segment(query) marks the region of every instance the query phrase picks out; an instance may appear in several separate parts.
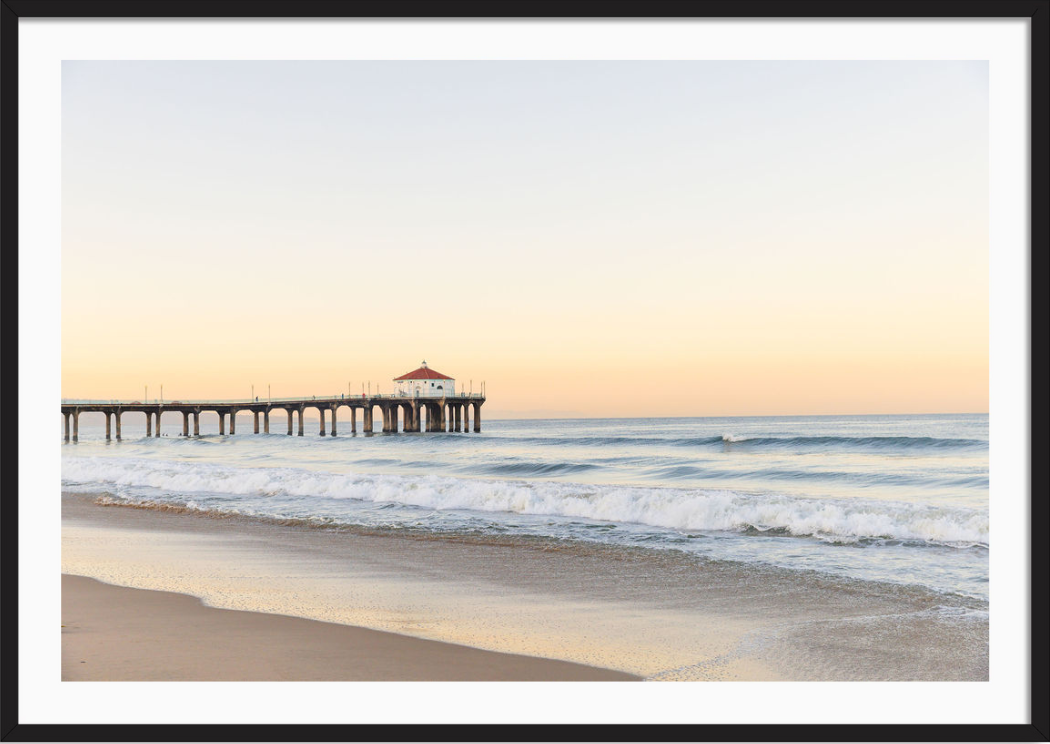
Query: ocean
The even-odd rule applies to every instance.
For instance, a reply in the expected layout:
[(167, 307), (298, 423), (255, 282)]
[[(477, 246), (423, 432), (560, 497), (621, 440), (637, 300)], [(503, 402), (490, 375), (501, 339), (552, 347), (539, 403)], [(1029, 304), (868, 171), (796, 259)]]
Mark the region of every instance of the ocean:
[[(165, 419), (161, 437), (146, 438), (143, 414), (125, 414), (122, 441), (105, 442), (101, 415), (83, 414), (79, 441), (62, 447), (62, 490), (100, 494), (102, 503), (167, 507), (298, 524), (480, 539), (505, 537), (629, 548), (703, 562), (767, 566), (854, 580), (914, 586), (940, 594), (968, 598), (987, 608), (989, 540), (988, 418), (987, 414), (550, 420), (484, 420), (482, 433), (361, 434), (320, 437), (308, 420), (306, 437), (244, 433), (182, 438), (180, 417)], [(217, 432), (217, 421), (203, 415), (202, 431)], [(250, 416), (242, 417), (239, 432), (251, 431)]]

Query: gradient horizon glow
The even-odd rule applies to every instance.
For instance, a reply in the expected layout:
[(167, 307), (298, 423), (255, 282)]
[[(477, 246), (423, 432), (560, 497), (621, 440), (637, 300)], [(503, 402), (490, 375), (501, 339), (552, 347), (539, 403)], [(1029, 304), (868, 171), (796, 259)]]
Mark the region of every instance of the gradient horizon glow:
[(62, 397), (140, 399), (145, 385), (168, 400), (257, 396), (337, 394), (371, 382), (373, 392), (393, 392), (392, 379), (426, 361), (465, 389), (487, 380), (486, 416), (655, 416), (987, 412), (989, 395), (988, 70), (986, 62), (63, 62)]

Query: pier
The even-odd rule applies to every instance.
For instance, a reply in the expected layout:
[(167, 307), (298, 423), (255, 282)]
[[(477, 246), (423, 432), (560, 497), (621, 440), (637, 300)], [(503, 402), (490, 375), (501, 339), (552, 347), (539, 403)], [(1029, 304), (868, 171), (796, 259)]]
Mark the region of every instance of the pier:
[(123, 413), (140, 412), (146, 414), (145, 435), (160, 437), (161, 415), (182, 415), (182, 436), (200, 436), (200, 414), (207, 411), (218, 414), (218, 435), (236, 435), (237, 413), (252, 413), (252, 433), (271, 433), (271, 414), (277, 413), (278, 422), (272, 422), (279, 427), (282, 411), (286, 417), (286, 434), (303, 436), (305, 430), (304, 413), (311, 408), (319, 412), (319, 436), (338, 436), (338, 413), (341, 408), (349, 408), (348, 422), (350, 434), (357, 434), (357, 411), (361, 411), (363, 434), (373, 433), (377, 408), (381, 419), (383, 433), (412, 432), (481, 432), (481, 408), (485, 400), (484, 395), (467, 393), (438, 398), (402, 395), (374, 395), (296, 398), (267, 400), (182, 401), (160, 402), (97, 400), (63, 400), (61, 404), (65, 442), (78, 441), (79, 414), (87, 412), (99, 412), (105, 414), (105, 439), (121, 439)]

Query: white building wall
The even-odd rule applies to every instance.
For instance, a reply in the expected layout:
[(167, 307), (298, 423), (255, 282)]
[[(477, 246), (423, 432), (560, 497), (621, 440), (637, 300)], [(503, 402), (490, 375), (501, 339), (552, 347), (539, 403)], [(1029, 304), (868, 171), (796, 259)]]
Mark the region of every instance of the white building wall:
[(408, 397), (418, 397), (437, 398), (455, 395), (455, 381), (451, 379), (441, 379), (439, 380), (395, 380), (395, 394)]

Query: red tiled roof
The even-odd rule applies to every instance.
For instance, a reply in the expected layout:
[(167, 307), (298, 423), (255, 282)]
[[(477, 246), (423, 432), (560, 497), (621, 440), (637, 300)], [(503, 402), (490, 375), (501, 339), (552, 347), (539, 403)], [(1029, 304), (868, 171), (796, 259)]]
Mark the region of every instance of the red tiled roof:
[(432, 379), (443, 379), (450, 380), (455, 379), (427, 367), (421, 367), (394, 379), (394, 381), (405, 380)]

